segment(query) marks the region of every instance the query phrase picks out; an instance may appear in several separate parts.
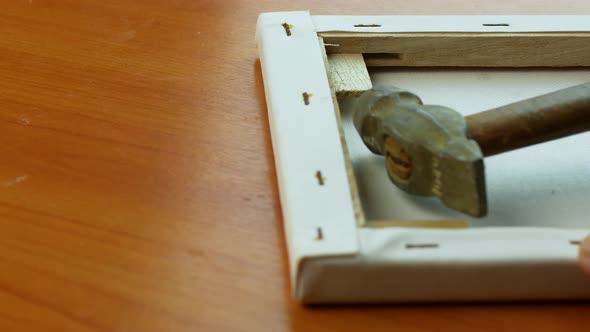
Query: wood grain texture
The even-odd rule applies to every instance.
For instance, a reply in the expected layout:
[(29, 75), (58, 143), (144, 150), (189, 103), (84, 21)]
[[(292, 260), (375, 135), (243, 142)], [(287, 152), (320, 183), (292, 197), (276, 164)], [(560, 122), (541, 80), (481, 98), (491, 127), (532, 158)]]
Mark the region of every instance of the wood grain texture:
[(258, 12), (309, 9), (318, 14), (561, 14), (590, 14), (590, 4), (578, 1), (445, 1), (332, 1), (320, 4), (316, 1), (227, 1), (31, 0), (27, 1), (3, 1), (0, 16), (0, 146), (0, 250), (0, 331), (366, 331), (510, 331), (586, 331), (590, 321), (589, 308), (583, 304), (410, 306), (361, 306), (305, 308), (290, 299), (281, 217), (260, 68), (253, 35)]
[(329, 69), (330, 78), (337, 97), (356, 96), (372, 88), (371, 80), (362, 54), (332, 54), (328, 55)]
[[(324, 43), (321, 37), (318, 37), (323, 60), (328, 76), (333, 104), (339, 131), (340, 140), (342, 147), (347, 177), (350, 188), (352, 202), (357, 226), (361, 226), (365, 225), (366, 221), (358, 189), (356, 177), (350, 156), (342, 122), (338, 96), (337, 98), (338, 92), (335, 87), (337, 79), (334, 77), (338, 69), (334, 70), (334, 65), (337, 69), (339, 64), (335, 64), (330, 61), (326, 52)], [(367, 69), (363, 61), (362, 64), (363, 69), (366, 73), (369, 85), (372, 85)], [(347, 93), (342, 93), (341, 97), (344, 97), (348, 95)], [(359, 62), (356, 66), (360, 66)]]
[(327, 51), (332, 54), (364, 53), (367, 66), (408, 66), (435, 67), (439, 66), (452, 67), (571, 67), (590, 66), (590, 33), (460, 33), (382, 33), (376, 34), (341, 32), (320, 33), (328, 46)]

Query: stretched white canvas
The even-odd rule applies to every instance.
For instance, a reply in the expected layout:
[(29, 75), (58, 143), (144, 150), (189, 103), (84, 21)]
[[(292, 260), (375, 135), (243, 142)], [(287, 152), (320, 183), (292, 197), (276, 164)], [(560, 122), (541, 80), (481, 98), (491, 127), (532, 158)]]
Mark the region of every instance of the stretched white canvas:
[[(400, 191), (388, 181), (382, 157), (374, 155), (362, 144), (351, 122), (352, 100), (341, 100), (340, 106), (346, 146), (341, 143), (338, 120), (318, 35), (322, 31), (412, 32), (450, 31), (455, 32), (547, 32), (590, 31), (590, 17), (579, 16), (563, 17), (522, 16), (494, 17), (370, 17), (312, 16), (306, 12), (263, 13), (259, 18), (257, 38), (264, 81), (289, 255), (293, 293), (298, 300), (307, 303), (328, 303), (567, 299), (590, 298), (590, 281), (576, 266), (577, 242), (590, 232), (590, 135), (586, 133), (488, 158), (485, 162), (488, 191), (489, 215), (479, 220), (450, 210), (433, 198), (411, 196)], [(570, 86), (590, 81), (590, 69), (426, 69), (390, 68), (370, 70), (373, 82), (397, 85), (418, 94), (425, 103), (449, 106), (466, 115)], [(470, 227), (458, 229), (436, 229), (405, 227), (373, 227), (375, 221), (392, 220), (421, 221), (463, 218)], [(347, 157), (353, 167), (357, 186), (351, 185), (346, 169)], [(355, 214), (354, 195), (359, 194), (364, 216)], [(483, 26), (482, 22), (510, 22), (509, 26)], [(353, 27), (359, 22), (372, 22), (379, 27)], [(310, 96), (307, 102), (301, 97), (305, 93)]]

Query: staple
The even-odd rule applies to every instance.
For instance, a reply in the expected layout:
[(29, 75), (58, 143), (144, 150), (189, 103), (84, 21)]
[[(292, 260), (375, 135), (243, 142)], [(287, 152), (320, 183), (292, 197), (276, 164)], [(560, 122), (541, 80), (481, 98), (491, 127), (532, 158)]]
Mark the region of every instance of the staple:
[(305, 92), (301, 95), (303, 96), (303, 100), (305, 105), (309, 105), (310, 103), (310, 98), (314, 95), (306, 92)]
[(339, 47), (340, 45), (341, 44), (329, 43), (325, 43), (324, 46), (335, 47)]
[(381, 25), (379, 24), (355, 24), (354, 27), (381, 27)]
[(511, 25), (507, 23), (506, 23), (485, 23), (481, 25), (484, 26), (498, 26), (507, 27)]
[(322, 186), (325, 184), (326, 178), (323, 176), (321, 171), (319, 170), (318, 170), (315, 175), (316, 179), (317, 177), (318, 183), (321, 187)]
[(323, 240), (324, 237), (322, 228), (321, 227), (317, 227), (316, 230), (316, 235), (315, 240), (319, 241)]
[(432, 249), (439, 248), (439, 244), (433, 243), (420, 243), (416, 244), (406, 244), (405, 247), (407, 249)]
[(282, 25), (282, 26), (285, 30), (287, 36), (291, 36), (292, 32), (291, 34), (291, 30), (293, 27), (294, 26), (285, 22), (285, 23), (280, 24)]
[(581, 243), (581, 241), (577, 240), (572, 240), (568, 242), (572, 245), (580, 245)]

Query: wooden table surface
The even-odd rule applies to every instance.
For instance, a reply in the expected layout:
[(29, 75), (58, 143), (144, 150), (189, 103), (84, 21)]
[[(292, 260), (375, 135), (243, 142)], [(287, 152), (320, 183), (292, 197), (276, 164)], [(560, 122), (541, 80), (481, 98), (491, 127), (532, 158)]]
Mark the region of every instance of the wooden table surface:
[(306, 308), (291, 300), (278, 194), (260, 68), (253, 35), (258, 12), (306, 9), (319, 14), (590, 14), (590, 3), (581, 0), (545, 1), (488, 0), (418, 1), (290, 1), (178, 1), (3, 0), (0, 15), (0, 331), (425, 331), (589, 331), (590, 308), (584, 304), (408, 306), (357, 306)]

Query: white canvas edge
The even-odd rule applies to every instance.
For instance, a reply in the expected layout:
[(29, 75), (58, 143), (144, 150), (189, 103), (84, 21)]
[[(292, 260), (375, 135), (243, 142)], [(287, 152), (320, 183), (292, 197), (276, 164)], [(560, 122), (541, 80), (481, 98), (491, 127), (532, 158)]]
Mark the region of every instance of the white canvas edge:
[(580, 15), (538, 16), (507, 15), (503, 16), (328, 16), (312, 16), (317, 32), (365, 32), (380, 33), (397, 32), (401, 33), (424, 32), (463, 32), (467, 33), (486, 32), (584, 32), (590, 30), (587, 16)]
[[(258, 21), (257, 38), (266, 96), (290, 265), (292, 289), (297, 299), (309, 303), (484, 300), (506, 300), (590, 298), (589, 280), (584, 279), (576, 264), (577, 247), (569, 242), (581, 239), (589, 231), (533, 228), (505, 228), (471, 229), (449, 231), (418, 229), (372, 229), (356, 227), (350, 193), (329, 84), (317, 39), (317, 31), (339, 31), (356, 20), (350, 16), (312, 16), (306, 12), (261, 13)], [(444, 17), (437, 17), (438, 31), (478, 31), (472, 26), (475, 19), (486, 21), (488, 17), (453, 17), (446, 20), (451, 26), (444, 28)], [(558, 27), (551, 29), (549, 24), (565, 23), (564, 18), (511, 16), (511, 27), (518, 27), (521, 19), (531, 27), (545, 19), (542, 29), (526, 31), (565, 31)], [(489, 278), (479, 274), (481, 288), (477, 282), (470, 287), (459, 289), (464, 281), (456, 271), (476, 271), (480, 268), (493, 267)], [(412, 280), (421, 280), (424, 269), (438, 271), (437, 287), (446, 290), (443, 294)], [(420, 243), (426, 241), (439, 241), (435, 250), (405, 250), (406, 243)], [(400, 17), (376, 17), (388, 32), (402, 31), (400, 26), (388, 23), (387, 18), (400, 22)], [(572, 20), (577, 31), (590, 31), (590, 18), (584, 26), (579, 15)], [(326, 178), (325, 186), (319, 186), (313, 174), (320, 169)], [(313, 93), (309, 106), (303, 104), (302, 92)], [(530, 287), (521, 288), (525, 275), (534, 278)], [(413, 19), (424, 23), (424, 17), (404, 17), (406, 28)], [(291, 36), (287, 36), (283, 23), (290, 25)], [(322, 228), (322, 239), (317, 239), (317, 229)], [(553, 288), (556, 282), (563, 287)], [(530, 267), (524, 270), (520, 266)]]
[(482, 301), (567, 300), (590, 298), (590, 278), (584, 274), (576, 263), (577, 246), (570, 243), (588, 233), (584, 231), (519, 227), (509, 228), (448, 230), (389, 228), (383, 229), (359, 228), (360, 250), (354, 257), (309, 259), (300, 273), (296, 296), (299, 301), (309, 304), (344, 303), (380, 303)]
[[(308, 11), (260, 14), (257, 26), (257, 41), (264, 82), (273, 149), (274, 154), (290, 264), (291, 280), (297, 280), (301, 264), (305, 258), (356, 254), (358, 249), (356, 224), (344, 159), (331, 91), (316, 31)], [(303, 92), (310, 94), (308, 106), (304, 104)], [(318, 170), (325, 184), (320, 185), (317, 175)], [(284, 23), (290, 26), (290, 37), (287, 34)], [(297, 282), (292, 282), (292, 287), (297, 288)]]

